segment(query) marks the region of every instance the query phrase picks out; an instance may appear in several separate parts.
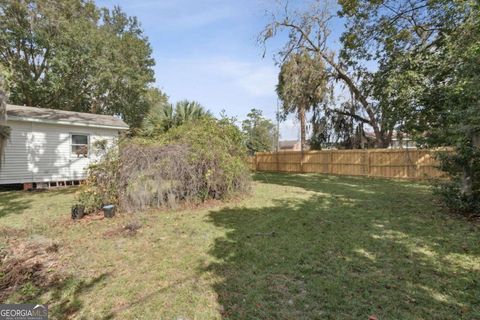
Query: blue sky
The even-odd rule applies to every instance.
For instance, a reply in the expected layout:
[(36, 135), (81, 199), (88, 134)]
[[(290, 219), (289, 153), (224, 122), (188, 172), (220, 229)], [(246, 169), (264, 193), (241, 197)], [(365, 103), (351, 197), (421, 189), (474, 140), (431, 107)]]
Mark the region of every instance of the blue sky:
[[(129, 15), (138, 17), (153, 49), (153, 55), (156, 62), (155, 70), (157, 86), (169, 95), (172, 102), (184, 99), (196, 100), (217, 115), (224, 109), (229, 116), (235, 116), (240, 120), (244, 119), (249, 110), (254, 107), (262, 110), (266, 117), (274, 119), (277, 103), (275, 88), (277, 81), (278, 69), (272, 58), (275, 50), (281, 43), (282, 39), (278, 39), (269, 46), (266, 57), (262, 59), (263, 49), (256, 44), (256, 37), (268, 20), (264, 11), (275, 7), (275, 1), (271, 0), (140, 0), (97, 0), (97, 5), (111, 8), (117, 4)], [(291, 116), (287, 121), (281, 124), (281, 139), (296, 139), (299, 135), (298, 122)]]

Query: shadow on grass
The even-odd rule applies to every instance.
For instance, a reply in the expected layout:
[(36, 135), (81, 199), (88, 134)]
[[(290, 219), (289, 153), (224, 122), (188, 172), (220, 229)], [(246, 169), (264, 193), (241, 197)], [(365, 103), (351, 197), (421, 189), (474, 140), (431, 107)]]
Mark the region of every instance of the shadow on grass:
[(464, 221), (450, 220), (432, 206), (432, 198), (427, 187), (404, 182), (311, 175), (289, 175), (269, 174), (255, 177), (257, 181), (297, 188), (312, 192), (307, 199), (290, 198), (275, 200), (271, 205), (258, 208), (228, 208), (211, 212), (210, 218), (215, 225), (228, 230), (225, 238), (217, 239), (210, 253), (217, 261), (204, 270), (213, 273), (221, 279), (214, 287), (218, 295), (218, 301), (223, 307), (223, 319), (365, 319), (374, 314), (381, 319), (472, 319), (480, 317), (479, 300), (480, 281), (478, 265), (480, 254), (478, 246), (480, 235)]
[(25, 191), (12, 191), (0, 192), (0, 218), (4, 217), (11, 214), (21, 214), (25, 210), (30, 209), (34, 200), (34, 197), (41, 195), (42, 196), (55, 196), (61, 194), (70, 194), (74, 193), (77, 189), (75, 186), (66, 188), (51, 190)]
[[(63, 279), (59, 278), (53, 281), (41, 278), (37, 278), (19, 285), (18, 289), (12, 293), (8, 300), (12, 303), (45, 303), (49, 305), (49, 316), (53, 319), (68, 319), (83, 307), (82, 296), (83, 294), (95, 289), (96, 286), (107, 280), (110, 275), (109, 273), (104, 273), (90, 280), (81, 280), (73, 276), (69, 276)], [(48, 296), (45, 301), (44, 295)]]
[(19, 191), (12, 191), (8, 192), (4, 192), (0, 193), (0, 218), (10, 214), (20, 213), (27, 209), (31, 207), (32, 199), (27, 199), (25, 192)]
[(94, 289), (95, 287), (101, 283), (107, 280), (110, 274), (108, 273), (104, 273), (96, 277), (87, 281), (83, 280), (79, 280), (72, 277), (65, 280), (52, 289), (50, 302), (54, 305), (49, 313), (55, 319), (62, 319), (69, 318), (83, 307), (83, 303), (81, 299), (81, 295)]

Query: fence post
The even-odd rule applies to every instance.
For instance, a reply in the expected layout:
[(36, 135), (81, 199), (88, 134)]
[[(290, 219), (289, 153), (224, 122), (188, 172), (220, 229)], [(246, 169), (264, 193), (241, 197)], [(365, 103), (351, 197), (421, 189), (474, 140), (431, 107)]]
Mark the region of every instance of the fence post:
[(408, 149), (405, 149), (403, 159), (404, 157), (405, 167), (406, 177), (404, 178), (409, 178), (412, 167), (410, 164), (411, 160), (409, 155), (408, 152), (409, 152)]
[(279, 151), (275, 152), (276, 158), (276, 172), (279, 172), (279, 152), (277, 152)]
[(332, 174), (333, 174), (333, 150), (330, 150), (330, 154), (329, 167), (329, 173)]
[(300, 172), (303, 173), (304, 171), (303, 165), (304, 161), (304, 152), (302, 149), (301, 153), (300, 166)]
[(370, 176), (370, 153), (368, 149), (365, 149), (366, 163), (366, 175), (369, 176)]
[(258, 171), (258, 160), (256, 152), (254, 155), (255, 167), (255, 171)]

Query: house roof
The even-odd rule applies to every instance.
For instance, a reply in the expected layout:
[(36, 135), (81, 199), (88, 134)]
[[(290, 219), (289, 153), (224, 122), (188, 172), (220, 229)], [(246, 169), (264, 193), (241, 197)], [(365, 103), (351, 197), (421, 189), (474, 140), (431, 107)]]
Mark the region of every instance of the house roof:
[(78, 126), (98, 127), (107, 128), (112, 128), (122, 130), (127, 130), (129, 127), (123, 120), (115, 116), (94, 114), (52, 109), (12, 105), (7, 105), (7, 119), (14, 120), (36, 122), (71, 125)]
[(279, 141), (279, 148), (282, 149), (290, 148), (294, 148), (295, 144), (299, 142), (300, 141), (294, 140), (282, 140), (284, 141)]

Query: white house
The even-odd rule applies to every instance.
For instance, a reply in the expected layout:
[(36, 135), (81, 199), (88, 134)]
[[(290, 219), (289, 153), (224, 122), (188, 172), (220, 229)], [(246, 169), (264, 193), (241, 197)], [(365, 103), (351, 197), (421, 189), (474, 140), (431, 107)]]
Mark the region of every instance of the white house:
[(112, 116), (21, 106), (7, 105), (7, 125), (11, 127), (11, 134), (10, 139), (5, 149), (5, 156), (0, 171), (0, 184), (24, 184), (24, 188), (30, 188), (36, 185), (57, 184), (67, 184), (79, 181), (86, 178), (86, 168), (101, 156), (101, 146), (111, 146), (117, 138), (119, 133), (128, 129), (128, 125), (120, 119)]

